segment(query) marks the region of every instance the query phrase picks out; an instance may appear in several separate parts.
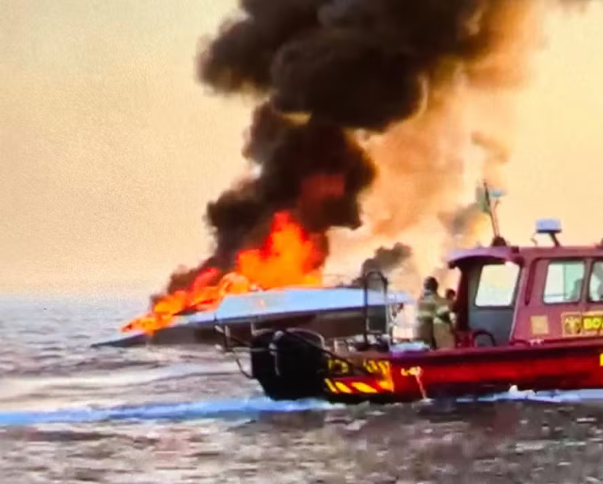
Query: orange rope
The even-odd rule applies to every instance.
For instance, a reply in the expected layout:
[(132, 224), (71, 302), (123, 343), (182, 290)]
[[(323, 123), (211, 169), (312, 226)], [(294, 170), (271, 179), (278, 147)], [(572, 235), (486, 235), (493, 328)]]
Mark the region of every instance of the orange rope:
[(428, 399), (426, 391), (421, 377), (423, 372), (422, 368), (418, 368), (417, 370), (413, 372), (413, 376), (414, 375), (420, 390), (422, 397), (424, 400)]

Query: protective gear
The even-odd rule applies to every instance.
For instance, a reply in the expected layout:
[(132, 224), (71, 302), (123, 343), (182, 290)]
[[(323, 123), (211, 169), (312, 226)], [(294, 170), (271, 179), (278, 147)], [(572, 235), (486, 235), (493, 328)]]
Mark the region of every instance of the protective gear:
[(437, 281), (433, 278), (428, 278), (425, 282), (425, 291), (418, 301), (417, 310), (417, 315), (418, 325), (416, 339), (424, 342), (433, 348), (455, 348), (455, 343), (454, 336), (452, 332), (453, 327), (452, 323), (450, 302), (441, 296), (435, 291), (430, 289), (437, 286)]
[(433, 327), (433, 335), (435, 342), (435, 347), (438, 349), (453, 349), (456, 345), (455, 337), (453, 332), (454, 326), (454, 315), (452, 311), (452, 301), (442, 298), (441, 299), (440, 303), (437, 307)]
[(418, 323), (416, 339), (423, 342), (431, 347), (434, 347), (433, 328), (435, 315), (438, 304), (436, 293), (425, 291), (418, 301), (417, 308), (417, 321)]

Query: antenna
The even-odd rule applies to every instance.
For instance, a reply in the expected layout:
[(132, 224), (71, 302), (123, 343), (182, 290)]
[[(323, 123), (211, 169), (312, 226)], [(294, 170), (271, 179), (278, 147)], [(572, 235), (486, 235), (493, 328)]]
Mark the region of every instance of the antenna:
[[(491, 190), (485, 180), (483, 180), (483, 192), (484, 210), (489, 217), (492, 225), (493, 237), (491, 245), (494, 246), (503, 246), (507, 245), (505, 239), (500, 234), (499, 224), (496, 210), (500, 201), (500, 197), (502, 196), (502, 191), (498, 190)], [(494, 198), (494, 201), (491, 199)]]

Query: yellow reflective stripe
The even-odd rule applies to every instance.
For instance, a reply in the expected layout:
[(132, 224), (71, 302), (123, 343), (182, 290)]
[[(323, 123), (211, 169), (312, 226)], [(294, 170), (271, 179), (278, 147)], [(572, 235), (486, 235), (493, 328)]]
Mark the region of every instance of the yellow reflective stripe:
[(377, 390), (366, 384), (362, 382), (355, 382), (351, 384), (354, 388), (361, 392), (366, 393), (377, 393)]
[(330, 379), (325, 379), (325, 382), (327, 386), (332, 393), (338, 393), (338, 391), (336, 387), (333, 384)]
[(389, 391), (393, 391), (394, 389), (393, 381), (389, 380), (382, 380), (377, 382), (380, 387), (384, 390)]
[(346, 386), (346, 385), (341, 382), (336, 381), (335, 384), (336, 388), (343, 393), (352, 393), (352, 390)]

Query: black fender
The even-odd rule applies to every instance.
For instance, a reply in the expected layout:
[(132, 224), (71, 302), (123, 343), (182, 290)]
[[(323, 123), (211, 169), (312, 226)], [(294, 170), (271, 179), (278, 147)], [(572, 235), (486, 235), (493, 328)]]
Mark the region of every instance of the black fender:
[(299, 328), (284, 330), (276, 330), (270, 329), (264, 330), (254, 335), (251, 345), (251, 376), (258, 381), (266, 395), (273, 400), (295, 400), (320, 397), (324, 395), (324, 379), (327, 369), (327, 359), (324, 349), (324, 339), (320, 334)]

